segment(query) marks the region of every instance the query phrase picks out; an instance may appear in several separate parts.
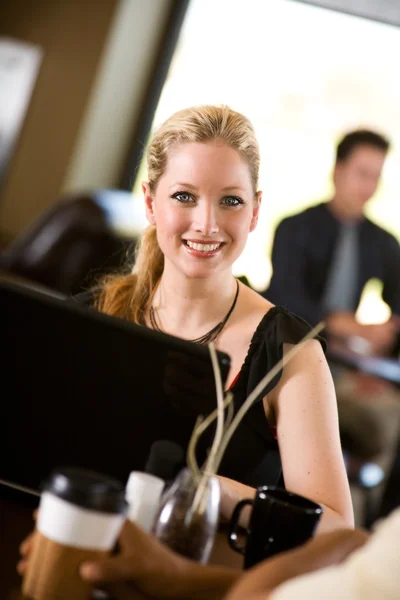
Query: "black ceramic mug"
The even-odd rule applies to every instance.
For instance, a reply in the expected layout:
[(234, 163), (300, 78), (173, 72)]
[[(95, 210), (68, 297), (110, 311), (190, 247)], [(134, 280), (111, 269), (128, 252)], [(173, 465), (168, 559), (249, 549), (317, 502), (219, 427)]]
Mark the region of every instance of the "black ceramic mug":
[[(250, 568), (261, 561), (281, 552), (286, 551), (302, 544), (313, 535), (323, 512), (322, 506), (304, 497), (274, 486), (263, 486), (256, 489), (256, 496), (252, 499), (244, 499), (236, 505), (230, 522), (228, 534), (228, 541), (231, 548), (244, 555), (244, 569)], [(253, 506), (248, 527), (244, 532), (247, 541), (241, 547), (238, 542), (240, 517), (244, 506)]]

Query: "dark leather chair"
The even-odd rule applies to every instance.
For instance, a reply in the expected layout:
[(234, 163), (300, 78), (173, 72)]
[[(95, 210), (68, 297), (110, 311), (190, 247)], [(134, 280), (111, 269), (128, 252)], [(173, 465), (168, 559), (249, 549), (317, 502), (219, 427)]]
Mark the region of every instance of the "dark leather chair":
[(0, 271), (18, 276), (65, 294), (75, 294), (85, 290), (99, 277), (107, 272), (120, 269), (128, 257), (129, 251), (135, 247), (136, 239), (122, 239), (111, 227), (105, 211), (96, 201), (94, 193), (62, 198), (41, 215), (27, 230), (23, 232), (0, 253)]

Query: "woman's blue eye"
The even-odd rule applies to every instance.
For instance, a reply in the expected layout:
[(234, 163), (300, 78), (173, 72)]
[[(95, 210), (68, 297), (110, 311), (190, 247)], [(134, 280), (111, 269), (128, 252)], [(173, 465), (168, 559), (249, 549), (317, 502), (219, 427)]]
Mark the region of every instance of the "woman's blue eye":
[(192, 195), (186, 192), (178, 192), (174, 194), (173, 195), (172, 197), (180, 202), (184, 203), (188, 203), (192, 201), (193, 200)]
[(224, 205), (235, 207), (240, 205), (243, 204), (243, 199), (242, 201), (239, 197), (233, 196), (228, 196), (224, 198), (223, 199), (223, 204), (226, 204)]

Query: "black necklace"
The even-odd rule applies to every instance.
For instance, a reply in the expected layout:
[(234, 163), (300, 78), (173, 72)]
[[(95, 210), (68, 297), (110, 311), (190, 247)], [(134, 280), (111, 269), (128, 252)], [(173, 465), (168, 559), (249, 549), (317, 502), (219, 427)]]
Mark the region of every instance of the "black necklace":
[[(195, 339), (189, 340), (188, 341), (199, 344), (206, 344), (215, 341), (218, 336), (221, 332), (233, 311), (236, 305), (239, 293), (239, 283), (236, 279), (236, 291), (234, 299), (232, 304), (228, 312), (222, 321), (220, 322), (207, 333)], [(149, 313), (149, 317), (152, 328), (162, 333), (164, 333), (158, 324), (157, 321), (155, 312), (152, 306), (150, 306)]]

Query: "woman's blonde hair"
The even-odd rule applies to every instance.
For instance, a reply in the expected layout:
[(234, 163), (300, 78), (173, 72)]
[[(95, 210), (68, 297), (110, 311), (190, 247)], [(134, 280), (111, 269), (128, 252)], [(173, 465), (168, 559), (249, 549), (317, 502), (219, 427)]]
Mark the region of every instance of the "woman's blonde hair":
[[(186, 143), (219, 141), (236, 150), (248, 164), (255, 197), (258, 187), (259, 166), (260, 160), (259, 149), (254, 130), (249, 120), (243, 115), (225, 106), (203, 105), (182, 110), (175, 113), (158, 128), (147, 150), (147, 167), (150, 190), (154, 193), (158, 183), (166, 168), (169, 154), (173, 148)], [(154, 293), (164, 268), (164, 257), (157, 241), (156, 228), (150, 225), (145, 231), (137, 248), (133, 272), (127, 275), (111, 276), (104, 281), (97, 299), (97, 308), (101, 311), (128, 319), (143, 325), (146, 313), (151, 304)]]

